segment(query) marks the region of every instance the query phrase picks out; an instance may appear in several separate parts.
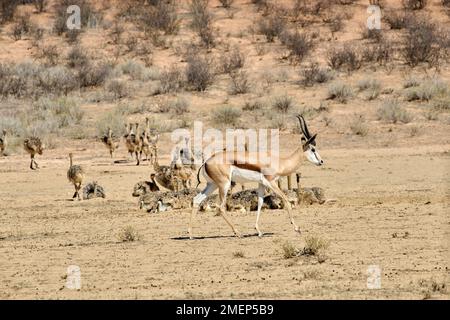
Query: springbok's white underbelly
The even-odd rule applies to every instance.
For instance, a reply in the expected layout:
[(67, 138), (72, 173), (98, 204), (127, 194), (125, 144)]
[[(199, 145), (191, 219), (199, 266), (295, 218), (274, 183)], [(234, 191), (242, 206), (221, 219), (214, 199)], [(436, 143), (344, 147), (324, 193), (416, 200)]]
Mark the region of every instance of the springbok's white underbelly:
[(261, 182), (265, 179), (264, 178), (263, 174), (259, 172), (246, 169), (239, 168), (234, 166), (231, 166), (231, 180), (239, 183), (254, 182)]

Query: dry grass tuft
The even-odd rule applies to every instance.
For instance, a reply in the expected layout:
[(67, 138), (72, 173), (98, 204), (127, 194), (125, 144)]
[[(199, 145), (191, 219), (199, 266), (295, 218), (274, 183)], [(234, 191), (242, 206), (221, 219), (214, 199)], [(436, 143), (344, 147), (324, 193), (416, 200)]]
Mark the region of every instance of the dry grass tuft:
[(142, 238), (141, 237), (137, 231), (131, 226), (126, 226), (120, 230), (117, 236), (119, 241), (124, 242), (131, 242), (138, 241)]

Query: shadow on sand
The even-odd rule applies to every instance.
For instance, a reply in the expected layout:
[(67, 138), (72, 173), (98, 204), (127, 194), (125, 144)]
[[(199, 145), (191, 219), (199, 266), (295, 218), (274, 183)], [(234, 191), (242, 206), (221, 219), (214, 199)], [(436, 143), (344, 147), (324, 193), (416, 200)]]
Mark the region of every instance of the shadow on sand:
[[(213, 239), (228, 238), (236, 238), (236, 236), (234, 235), (230, 235), (226, 236), (222, 235), (217, 235), (219, 236), (211, 236), (195, 237), (191, 240)], [(177, 237), (169, 238), (172, 240), (189, 240), (191, 239), (187, 236), (180, 236), (182, 237)], [(258, 237), (258, 234), (256, 233), (252, 233), (254, 234), (243, 234), (242, 237), (243, 238)], [(270, 237), (274, 235), (274, 233), (264, 233), (263, 237)]]

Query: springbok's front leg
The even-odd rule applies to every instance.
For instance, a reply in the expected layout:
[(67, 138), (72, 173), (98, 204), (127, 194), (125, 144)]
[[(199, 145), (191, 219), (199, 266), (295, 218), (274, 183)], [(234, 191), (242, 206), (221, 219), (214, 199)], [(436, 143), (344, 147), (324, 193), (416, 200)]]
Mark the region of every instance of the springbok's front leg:
[(193, 238), (192, 229), (193, 216), (194, 217), (198, 211), (201, 204), (207, 197), (209, 195), (217, 189), (216, 185), (212, 183), (207, 183), (205, 189), (196, 196), (194, 197), (193, 202), (192, 210), (190, 215), (189, 222), (188, 231), (189, 237), (192, 241)]
[(235, 235), (240, 238), (241, 236), (240, 232), (237, 230), (229, 218), (226, 213), (226, 199), (228, 192), (229, 189), (232, 183), (228, 182), (221, 187), (219, 187), (219, 197), (221, 202), (220, 209), (220, 213), (221, 215), (227, 223), (232, 229)]
[(284, 205), (288, 212), (289, 218), (291, 223), (294, 227), (294, 230), (299, 233), (301, 233), (300, 229), (296, 224), (293, 218), (292, 212), (291, 205), (289, 201), (286, 196), (278, 186), (276, 181), (271, 181), (269, 185), (268, 186), (271, 190), (283, 200)]

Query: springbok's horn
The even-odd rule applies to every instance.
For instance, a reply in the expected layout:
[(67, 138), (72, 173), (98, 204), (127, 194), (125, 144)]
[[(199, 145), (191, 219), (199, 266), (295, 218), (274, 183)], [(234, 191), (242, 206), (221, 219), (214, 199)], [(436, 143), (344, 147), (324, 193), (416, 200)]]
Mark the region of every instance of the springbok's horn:
[(298, 121), (299, 119), (300, 127), (300, 128), (302, 132), (306, 139), (309, 139), (310, 137), (309, 133), (307, 129), (305, 120), (304, 120), (303, 116), (299, 115), (297, 115)]

